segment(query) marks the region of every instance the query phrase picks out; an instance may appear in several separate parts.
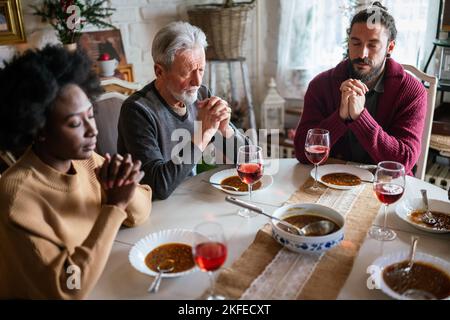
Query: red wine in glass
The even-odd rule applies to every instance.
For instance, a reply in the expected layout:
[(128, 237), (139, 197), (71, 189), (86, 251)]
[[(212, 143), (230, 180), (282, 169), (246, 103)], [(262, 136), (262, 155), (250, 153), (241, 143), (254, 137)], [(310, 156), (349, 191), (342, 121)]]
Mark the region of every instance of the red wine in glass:
[(393, 203), (400, 199), (404, 192), (404, 188), (401, 186), (395, 184), (389, 183), (383, 183), (375, 185), (374, 190), (377, 197), (379, 201), (383, 203), (388, 205)]
[(320, 145), (311, 145), (306, 147), (305, 148), (305, 154), (308, 159), (311, 163), (319, 165), (326, 161), (328, 159), (329, 153), (329, 147)]
[(200, 270), (208, 274), (210, 282), (210, 295), (206, 298), (209, 300), (222, 300), (226, 297), (214, 293), (215, 283), (213, 273), (219, 269), (224, 263), (227, 257), (227, 247), (223, 227), (218, 223), (206, 221), (198, 225), (194, 229), (194, 237), (192, 246), (193, 248), (193, 259)]
[[(248, 185), (249, 196), (250, 202), (252, 199), (252, 188), (253, 184), (259, 181), (263, 176), (263, 161), (262, 148), (258, 146), (254, 145), (247, 145), (239, 147), (237, 158), (237, 173), (239, 177), (242, 182)], [(248, 209), (240, 209), (238, 212), (239, 215), (246, 218), (250, 218), (258, 215)]]
[(206, 271), (214, 271), (218, 269), (222, 266), (226, 259), (227, 255), (227, 247), (223, 243), (217, 242), (207, 242), (196, 245), (194, 258), (196, 263), (201, 270)]
[(325, 190), (318, 185), (317, 178), (318, 166), (326, 161), (328, 157), (330, 150), (330, 134), (328, 130), (317, 128), (309, 129), (306, 137), (304, 149), (306, 157), (310, 162), (314, 164), (314, 184), (308, 188), (305, 189), (305, 191), (315, 193)]
[(379, 201), (383, 203), (384, 211), (384, 218), (382, 226), (374, 225), (369, 229), (369, 236), (380, 241), (390, 241), (395, 239), (396, 235), (395, 231), (387, 227), (387, 210), (389, 205), (399, 200), (403, 195), (405, 188), (405, 169), (402, 163), (391, 161), (378, 162), (373, 187), (374, 193)]
[(237, 171), (240, 178), (245, 184), (250, 185), (254, 184), (255, 183), (261, 179), (263, 175), (263, 167), (261, 163), (242, 163), (237, 166)]

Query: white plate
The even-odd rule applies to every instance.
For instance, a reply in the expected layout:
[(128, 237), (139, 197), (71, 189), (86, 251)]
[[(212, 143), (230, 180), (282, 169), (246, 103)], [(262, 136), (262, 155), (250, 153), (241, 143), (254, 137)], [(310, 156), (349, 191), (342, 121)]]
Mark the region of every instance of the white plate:
[[(213, 183), (217, 183), (219, 184), (225, 179), (232, 176), (238, 176), (237, 171), (236, 169), (225, 169), (227, 170), (223, 170), (216, 173), (211, 176), (209, 181)], [(263, 190), (271, 186), (273, 182), (273, 180), (272, 176), (268, 175), (264, 175), (260, 181), (262, 182), (262, 183), (261, 187), (257, 190), (251, 192), (257, 192), (261, 190)], [(244, 192), (229, 190), (217, 185), (210, 185), (227, 193), (235, 195), (247, 195), (248, 193), (249, 192)]]
[[(414, 222), (409, 219), (409, 215), (412, 211), (420, 209), (424, 209), (424, 205), (421, 198), (415, 198), (402, 201), (397, 205), (395, 211), (398, 217), (410, 224), (418, 229), (432, 233), (449, 233), (450, 230), (437, 230), (427, 226), (414, 223)], [(450, 203), (433, 199), (429, 199), (429, 209), (433, 211), (450, 214)]]
[[(410, 300), (407, 298), (394, 291), (384, 282), (382, 274), (383, 274), (384, 268), (396, 263), (409, 259), (409, 251), (402, 251), (379, 257), (372, 264), (375, 268), (372, 269), (374, 272), (371, 277), (383, 292), (389, 296), (396, 299), (403, 300)], [(450, 263), (442, 259), (420, 252), (416, 252), (415, 256), (414, 261), (419, 261), (428, 263), (433, 265), (450, 275)], [(450, 300), (450, 296), (444, 299), (446, 300)]]
[[(318, 181), (319, 181), (328, 187), (336, 189), (347, 190), (357, 186), (343, 186), (331, 184), (321, 181), (321, 177), (327, 174), (334, 173), (346, 173), (353, 174), (359, 177), (360, 179), (368, 181), (374, 181), (374, 176), (370, 171), (356, 167), (351, 165), (337, 164), (332, 164), (328, 165), (323, 165), (318, 167), (317, 177)], [(315, 169), (313, 168), (310, 174), (313, 179), (315, 174)]]
[[(145, 263), (145, 259), (148, 253), (149, 253), (158, 246), (169, 243), (183, 243), (192, 246), (194, 239), (194, 232), (189, 230), (179, 229), (172, 229), (168, 230), (164, 230), (150, 234), (138, 241), (131, 249), (129, 255), (129, 260), (132, 266), (137, 270), (145, 274), (156, 277), (157, 273), (149, 268)], [(182, 276), (190, 273), (196, 270), (198, 268), (194, 267), (183, 272), (173, 273), (163, 273), (162, 277), (166, 277), (169, 278)]]

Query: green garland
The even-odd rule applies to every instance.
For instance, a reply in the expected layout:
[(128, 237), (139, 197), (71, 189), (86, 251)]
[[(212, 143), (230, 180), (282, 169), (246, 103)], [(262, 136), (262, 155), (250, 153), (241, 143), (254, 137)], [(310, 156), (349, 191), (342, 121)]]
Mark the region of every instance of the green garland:
[[(41, 6), (31, 5), (30, 6), (34, 11), (33, 15), (42, 17), (42, 22), (48, 22), (56, 31), (61, 42), (64, 44), (74, 43), (78, 41), (82, 31), (87, 24), (102, 28), (111, 28), (115, 29), (117, 28), (105, 20), (110, 17), (116, 9), (103, 6), (109, 0), (43, 0)], [(67, 9), (72, 5), (79, 7), (79, 12), (77, 12)], [(78, 20), (79, 24), (75, 27), (74, 25)]]

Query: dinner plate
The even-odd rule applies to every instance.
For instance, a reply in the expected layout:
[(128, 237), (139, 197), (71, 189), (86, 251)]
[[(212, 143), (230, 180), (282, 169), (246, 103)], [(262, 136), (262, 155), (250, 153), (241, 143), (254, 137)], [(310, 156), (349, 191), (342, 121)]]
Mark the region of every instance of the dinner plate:
[[(375, 285), (379, 287), (379, 289), (387, 295), (395, 299), (402, 300), (410, 300), (410, 298), (404, 296), (398, 293), (393, 290), (385, 283), (382, 275), (385, 268), (393, 264), (404, 261), (409, 259), (409, 251), (399, 251), (401, 252), (396, 252), (386, 255), (380, 257), (375, 260), (370, 267), (371, 272), (371, 277), (374, 281)], [(420, 252), (416, 252), (415, 255), (414, 261), (427, 262), (425, 263), (431, 264), (450, 275), (450, 263), (440, 258), (427, 254)], [(450, 296), (448, 296), (445, 300), (450, 300)]]
[[(327, 183), (321, 180), (322, 176), (333, 173), (347, 173), (355, 175), (359, 177), (360, 179), (368, 181), (373, 181), (374, 177), (372, 173), (368, 170), (359, 168), (351, 165), (337, 164), (331, 164), (329, 165), (322, 165), (318, 167), (317, 178), (320, 182), (328, 187), (336, 189), (347, 190), (353, 188), (357, 186), (343, 186)], [(310, 173), (313, 179), (315, 174), (315, 169), (313, 168)]]
[[(410, 220), (409, 216), (412, 211), (420, 209), (424, 209), (422, 198), (415, 198), (411, 199), (406, 199), (398, 203), (395, 211), (398, 217), (405, 221), (416, 228), (425, 231), (432, 233), (449, 233), (450, 230), (438, 230), (424, 225), (418, 224)], [(433, 199), (429, 199), (429, 210), (450, 214), (450, 203)]]
[[(225, 179), (232, 176), (238, 176), (237, 171), (236, 169), (227, 169), (218, 172), (212, 175), (209, 180), (212, 183), (217, 183), (219, 184)], [(262, 182), (262, 183), (261, 187), (257, 190), (252, 191), (252, 193), (255, 192), (266, 189), (272, 185), (273, 183), (273, 179), (271, 175), (264, 175), (260, 181)], [(223, 188), (221, 186), (217, 185), (212, 185), (211, 183), (211, 186), (218, 189), (230, 194), (237, 195), (247, 195), (248, 191), (246, 192), (236, 191)]]
[[(192, 246), (194, 239), (194, 232), (189, 230), (181, 229), (171, 229), (167, 230), (164, 230), (150, 234), (136, 242), (129, 253), (129, 260), (132, 266), (137, 270), (145, 274), (152, 276), (156, 276), (158, 273), (150, 269), (145, 263), (145, 258), (152, 250), (161, 245), (171, 243), (183, 243)], [(182, 276), (191, 273), (198, 268), (194, 266), (193, 268), (182, 272), (172, 273), (163, 273), (162, 277), (172, 278)]]

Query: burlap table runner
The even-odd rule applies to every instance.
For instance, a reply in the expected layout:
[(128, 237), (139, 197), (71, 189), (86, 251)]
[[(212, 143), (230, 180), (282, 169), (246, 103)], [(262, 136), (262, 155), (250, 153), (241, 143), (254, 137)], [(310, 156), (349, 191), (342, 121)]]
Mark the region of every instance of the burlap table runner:
[[(366, 185), (346, 217), (345, 238), (340, 245), (326, 252), (322, 257), (306, 283), (298, 294), (296, 299), (335, 299), (351, 271), (355, 258), (364, 239), (377, 214), (381, 204), (374, 197), (371, 185)], [(253, 242), (240, 257), (229, 267), (222, 270), (217, 278), (215, 292), (232, 299), (238, 299), (262, 272), (282, 248), (271, 236), (271, 226), (267, 223), (257, 234)], [(288, 200), (286, 204), (299, 202), (306, 203), (315, 203), (320, 198), (321, 194), (312, 195), (307, 193), (303, 190), (313, 183), (313, 179), (309, 178)]]

